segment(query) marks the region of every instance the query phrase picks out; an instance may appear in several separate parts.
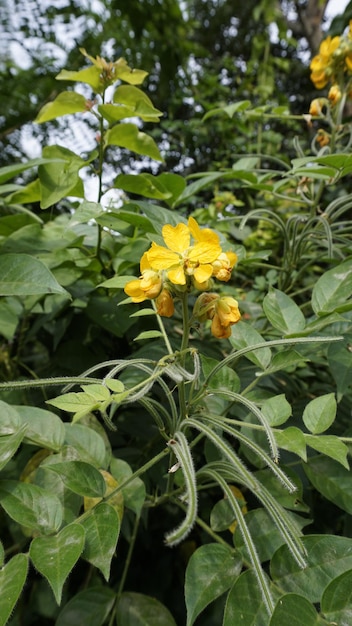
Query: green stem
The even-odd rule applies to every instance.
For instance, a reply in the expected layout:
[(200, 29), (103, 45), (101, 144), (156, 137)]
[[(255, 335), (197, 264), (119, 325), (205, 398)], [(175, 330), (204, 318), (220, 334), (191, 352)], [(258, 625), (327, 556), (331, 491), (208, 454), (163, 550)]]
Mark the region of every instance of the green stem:
[[(180, 352), (182, 356), (181, 357), (181, 365), (183, 368), (185, 364), (186, 352), (188, 348), (190, 324), (189, 323), (188, 298), (187, 292), (181, 298), (182, 305), (183, 327), (183, 333)], [(179, 400), (179, 411), (180, 409), (179, 424), (187, 417), (187, 408), (185, 392), (185, 382), (183, 381), (178, 384)]]
[(52, 386), (71, 385), (91, 383), (95, 383), (102, 384), (102, 380), (94, 378), (74, 377), (58, 377), (56, 378), (51, 378), (34, 380), (16, 381), (9, 381), (0, 383), (0, 390), (11, 389), (23, 389), (35, 387), (40, 387), (44, 386), (47, 387)]
[(156, 313), (157, 321), (165, 343), (166, 347), (167, 350), (170, 355), (173, 354), (173, 351), (166, 332), (165, 327), (160, 315), (157, 312), (157, 308), (155, 303), (152, 299), (152, 304), (153, 308)]
[(131, 538), (127, 556), (125, 561), (124, 568), (121, 578), (117, 593), (117, 601), (119, 600), (123, 591), (124, 586), (131, 561), (134, 548), (138, 532), (139, 525), (140, 521), (140, 516), (136, 516), (135, 523), (133, 528), (133, 532)]

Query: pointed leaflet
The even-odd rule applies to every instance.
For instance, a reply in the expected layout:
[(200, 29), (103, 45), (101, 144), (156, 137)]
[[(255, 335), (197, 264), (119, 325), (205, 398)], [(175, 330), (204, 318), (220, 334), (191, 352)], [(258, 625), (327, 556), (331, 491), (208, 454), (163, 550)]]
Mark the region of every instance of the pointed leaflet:
[(255, 575), (250, 569), (241, 574), (232, 587), (228, 595), (224, 615), (223, 626), (237, 626), (237, 624), (243, 626), (268, 626), (268, 616), (258, 584)]
[(56, 532), (60, 527), (62, 522), (63, 512), (62, 505), (56, 495), (52, 494), (36, 485), (9, 480), (4, 480), (0, 482), (0, 503), (8, 515), (14, 520), (23, 526), (44, 533)]
[(22, 422), (21, 418), (19, 414), (14, 407), (0, 400), (0, 413), (1, 417), (0, 422), (0, 435), (6, 435), (15, 433), (21, 426)]
[(186, 571), (185, 588), (185, 596), (187, 611), (187, 626), (192, 626), (198, 615), (212, 602), (226, 591), (228, 590), (240, 573), (242, 565), (242, 559), (238, 556), (234, 557), (233, 552), (230, 548), (217, 544), (207, 544), (197, 549), (190, 558)]
[(54, 293), (70, 295), (59, 284), (53, 275), (43, 262), (36, 258), (27, 254), (17, 253), (8, 253), (0, 256), (0, 296), (18, 296), (37, 295)]
[(176, 626), (176, 623), (167, 608), (156, 599), (140, 593), (125, 592), (121, 596), (117, 606), (116, 623), (125, 626)]
[(334, 268), (325, 272), (318, 280), (313, 288), (312, 297), (312, 308), (317, 315), (323, 315), (334, 312), (342, 312), (352, 309), (352, 258), (338, 265)]
[(339, 624), (339, 626), (349, 626), (352, 622), (352, 570), (350, 570), (341, 575), (336, 578), (328, 585), (324, 591), (321, 603), (321, 609), (323, 614), (330, 623)]
[(36, 123), (41, 123), (52, 120), (64, 115), (87, 111), (86, 98), (82, 95), (73, 91), (61, 92), (53, 101), (51, 101), (43, 106), (35, 120)]
[(305, 472), (313, 486), (326, 498), (348, 513), (352, 515), (352, 495), (351, 472), (340, 464), (326, 456), (319, 456), (309, 459), (308, 463), (303, 466)]
[(303, 330), (305, 326), (305, 318), (301, 310), (292, 299), (283, 292), (277, 289), (272, 288), (263, 300), (263, 306), (264, 312), (270, 323), (284, 335), (294, 334)]
[(257, 366), (264, 370), (269, 366), (271, 359), (271, 350), (265, 346), (265, 341), (261, 335), (257, 332), (253, 326), (245, 322), (240, 321), (233, 327), (232, 334), (229, 339), (232, 346), (238, 350), (258, 344), (263, 344), (263, 348), (258, 349), (246, 352), (245, 357)]
[(0, 571), (0, 626), (5, 626), (20, 595), (26, 579), (28, 567), (28, 557), (24, 554), (16, 554)]
[(5, 435), (0, 437), (0, 470), (4, 467), (16, 452), (24, 437), (26, 429), (26, 425), (23, 425), (17, 432), (10, 435)]
[(81, 625), (88, 626), (102, 626), (105, 622), (114, 605), (116, 599), (116, 595), (110, 588), (100, 586), (98, 587), (90, 587), (78, 593), (66, 604), (55, 622), (55, 626), (77, 626)]
[(290, 626), (319, 626), (321, 622), (317, 613), (313, 605), (305, 598), (297, 594), (291, 593), (283, 596), (279, 599), (276, 605), (270, 621), (269, 626), (283, 626), (283, 624), (290, 624)]
[(107, 503), (101, 503), (93, 509), (88, 517), (83, 518), (81, 523), (85, 530), (86, 540), (82, 557), (101, 571), (106, 581), (109, 581), (111, 561), (115, 551), (120, 529), (120, 519), (115, 509)]
[(85, 496), (94, 497), (104, 497), (106, 488), (105, 482), (101, 473), (93, 466), (83, 461), (69, 461), (56, 463), (52, 456), (48, 461), (42, 464), (41, 468), (48, 470), (53, 471), (60, 475), (66, 487), (75, 493)]
[(84, 528), (78, 524), (70, 524), (62, 529), (57, 535), (48, 537), (38, 537), (34, 539), (31, 544), (29, 554), (34, 566), (48, 581), (52, 589), (58, 604), (61, 602), (62, 589), (66, 579), (83, 551), (85, 536)]
[(272, 579), (281, 589), (290, 593), (296, 593), (306, 598), (313, 603), (319, 602), (326, 587), (336, 576), (352, 569), (352, 539), (333, 535), (311, 535), (301, 538), (307, 551), (307, 566), (303, 569), (297, 564), (286, 545), (280, 547), (274, 555), (270, 567)]
[(46, 164), (39, 166), (38, 171), (42, 196), (41, 203), (41, 208), (46, 209), (59, 201), (63, 198), (72, 195), (78, 197), (83, 197), (83, 183), (78, 173), (81, 168), (88, 165), (88, 161), (82, 159), (73, 152), (62, 146), (56, 145), (46, 146), (43, 150), (43, 155), (52, 159), (56, 159), (56, 162)]
[(334, 421), (336, 416), (337, 406), (335, 396), (333, 393), (329, 393), (311, 400), (305, 407), (302, 418), (307, 429), (314, 435), (320, 434), (329, 428)]
[(23, 422), (27, 428), (25, 436), (26, 441), (33, 444), (56, 451), (60, 450), (64, 442), (65, 436), (65, 431), (63, 422), (57, 415), (49, 411), (40, 408), (28, 406), (14, 406), (16, 410), (21, 417)]
[(145, 133), (141, 132), (135, 124), (129, 123), (121, 123), (108, 130), (105, 137), (106, 145), (116, 145), (127, 149), (141, 155), (146, 156), (159, 161), (163, 160), (157, 147), (153, 139)]

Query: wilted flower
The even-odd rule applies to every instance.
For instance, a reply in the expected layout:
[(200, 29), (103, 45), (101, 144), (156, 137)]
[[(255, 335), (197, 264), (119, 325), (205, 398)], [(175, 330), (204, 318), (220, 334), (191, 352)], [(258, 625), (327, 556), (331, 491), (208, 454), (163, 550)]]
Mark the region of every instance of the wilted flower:
[(174, 302), (171, 294), (167, 289), (163, 289), (156, 299), (157, 312), (160, 316), (167, 317), (171, 317), (174, 312)]
[(211, 329), (212, 334), (217, 338), (228, 338), (231, 334), (231, 326), (239, 321), (241, 317), (238, 306), (238, 302), (234, 298), (227, 296), (223, 296), (213, 293), (204, 293), (199, 296), (194, 306), (193, 315), (200, 321), (204, 321), (208, 319), (212, 320)]
[(319, 129), (316, 135), (316, 140), (319, 144), (322, 148), (330, 143), (330, 135), (323, 129)]
[(325, 99), (319, 98), (315, 99), (313, 99), (310, 105), (309, 112), (310, 115), (314, 116), (318, 116), (322, 115), (322, 108), (325, 103)]

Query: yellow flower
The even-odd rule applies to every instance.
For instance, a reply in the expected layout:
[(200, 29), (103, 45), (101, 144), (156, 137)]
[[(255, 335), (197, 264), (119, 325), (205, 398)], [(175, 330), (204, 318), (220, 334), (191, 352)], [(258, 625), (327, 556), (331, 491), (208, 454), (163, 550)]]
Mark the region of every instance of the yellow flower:
[(323, 129), (319, 129), (317, 132), (316, 136), (316, 140), (319, 144), (322, 148), (330, 143), (330, 135)]
[(155, 299), (160, 294), (162, 287), (162, 279), (159, 272), (157, 272), (151, 269), (145, 252), (140, 263), (141, 274), (140, 278), (130, 281), (125, 285), (124, 290), (127, 295), (131, 297), (133, 302), (138, 303), (142, 302), (147, 299)]
[(329, 81), (332, 74), (332, 69), (333, 55), (340, 43), (340, 37), (337, 36), (333, 38), (329, 36), (320, 44), (319, 53), (315, 56), (313, 58), (310, 65), (311, 73), (311, 79), (317, 89), (321, 89), (325, 87)]
[(227, 338), (231, 336), (231, 327), (229, 326), (226, 327), (222, 325), (220, 319), (218, 315), (214, 315), (211, 326), (211, 331), (213, 335), (214, 336), (219, 339), (223, 339)]
[(222, 326), (227, 327), (238, 322), (241, 317), (238, 306), (238, 302), (234, 298), (226, 296), (221, 296), (215, 303), (215, 315), (219, 317), (220, 322)]
[(324, 99), (320, 98), (318, 99), (313, 99), (310, 105), (309, 112), (310, 115), (314, 116), (318, 116), (322, 115), (322, 107), (324, 104)]
[(193, 314), (200, 322), (204, 321), (208, 319), (212, 320), (211, 329), (212, 334), (217, 338), (228, 338), (231, 334), (231, 326), (239, 321), (241, 317), (238, 306), (238, 302), (234, 298), (226, 296), (220, 296), (214, 293), (204, 293), (198, 297), (194, 307)]
[[(341, 91), (338, 85), (335, 84), (331, 86), (331, 87), (328, 94), (328, 98), (333, 106), (334, 106), (340, 101), (342, 96)], [(346, 58), (346, 63), (347, 61), (347, 56)]]
[(167, 289), (163, 289), (156, 299), (157, 312), (160, 316), (169, 317), (173, 316), (174, 310), (174, 302), (172, 297), (170, 293)]
[(219, 256), (213, 263), (213, 274), (218, 280), (226, 282), (230, 279), (232, 270), (237, 261), (237, 255), (233, 252), (222, 252)]
[[(169, 281), (176, 285), (186, 285), (188, 277), (193, 277), (200, 284), (207, 282), (213, 274), (213, 268), (212, 264), (218, 257), (221, 253), (218, 236), (208, 229), (204, 229), (205, 233), (199, 239), (199, 233), (202, 233), (194, 219), (190, 218), (187, 226), (182, 223), (175, 226), (167, 225), (163, 226), (162, 233), (166, 247), (153, 243), (151, 248), (146, 254), (151, 268), (156, 271), (166, 270)], [(194, 232), (197, 236), (196, 243), (191, 246), (191, 236)], [(199, 230), (195, 228), (195, 224)]]

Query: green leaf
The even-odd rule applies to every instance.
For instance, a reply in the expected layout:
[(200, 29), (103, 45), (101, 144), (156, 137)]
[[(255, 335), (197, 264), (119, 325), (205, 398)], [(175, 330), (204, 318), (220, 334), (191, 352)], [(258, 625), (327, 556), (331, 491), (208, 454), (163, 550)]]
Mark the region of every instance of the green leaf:
[(58, 80), (70, 81), (79, 82), (85, 83), (91, 86), (96, 93), (102, 92), (104, 87), (101, 78), (101, 70), (93, 65), (89, 67), (82, 70), (77, 71), (61, 70), (59, 74), (55, 77), (57, 81)]
[(352, 385), (352, 379), (351, 375), (352, 367), (352, 355), (351, 346), (352, 338), (351, 334), (346, 334), (344, 340), (340, 342), (333, 343), (328, 347), (327, 356), (329, 367), (337, 387), (337, 399), (339, 401)]
[(77, 224), (90, 222), (90, 220), (98, 218), (100, 215), (104, 215), (104, 212), (100, 203), (92, 202), (85, 200), (83, 200), (72, 216), (69, 223), (71, 227)]
[(290, 335), (303, 330), (305, 326), (305, 318), (301, 310), (292, 299), (283, 292), (277, 289), (271, 288), (270, 292), (265, 297), (263, 301), (263, 308), (265, 314), (272, 326), (278, 330), (284, 335)]
[(84, 112), (87, 110), (86, 99), (83, 95), (73, 91), (67, 91), (61, 93), (52, 101), (44, 105), (33, 122), (41, 123), (69, 114), (73, 114), (79, 112)]
[(68, 292), (61, 287), (49, 269), (38, 259), (27, 254), (18, 253), (0, 254), (0, 296), (21, 296), (51, 294), (65, 294), (69, 297)]
[(158, 176), (158, 179), (164, 187), (169, 193), (169, 197), (165, 199), (169, 206), (173, 206), (179, 197), (184, 191), (186, 187), (186, 183), (185, 179), (181, 176), (174, 173), (164, 172)]
[(266, 418), (270, 426), (274, 427), (282, 424), (286, 422), (288, 418), (292, 415), (292, 408), (286, 399), (284, 394), (279, 394), (281, 395), (273, 396), (264, 401), (261, 407), (262, 412)]
[(17, 554), (3, 567), (0, 570), (0, 626), (6, 626), (16, 603), (22, 591), (26, 580), (28, 567), (28, 557), (24, 554)]
[(116, 619), (117, 623), (126, 626), (176, 626), (176, 623), (168, 609), (156, 599), (139, 593), (128, 592), (124, 592), (121, 596), (117, 606)]
[(209, 111), (203, 116), (202, 121), (204, 121), (210, 117), (216, 115), (226, 113), (231, 119), (235, 113), (244, 111), (251, 106), (251, 102), (248, 100), (244, 100), (232, 104), (216, 108)]
[(315, 398), (307, 404), (304, 410), (302, 418), (305, 425), (310, 432), (315, 435), (326, 431), (334, 421), (336, 417), (337, 406), (335, 396), (332, 392), (319, 397)]
[(65, 429), (62, 420), (54, 413), (36, 407), (26, 406), (15, 406), (16, 410), (21, 417), (23, 422), (27, 427), (25, 438), (26, 442), (33, 443), (36, 445), (56, 451), (60, 450), (65, 440)]
[(210, 528), (216, 532), (222, 532), (229, 529), (235, 520), (235, 515), (233, 509), (230, 504), (228, 500), (225, 498), (215, 503), (210, 513)]
[(116, 599), (116, 593), (108, 587), (98, 586), (96, 587), (90, 587), (78, 593), (65, 604), (56, 621), (54, 626), (71, 626), (75, 625), (94, 626), (102, 626), (105, 622), (113, 607)]
[(313, 605), (305, 598), (297, 594), (291, 593), (281, 596), (276, 605), (268, 626), (283, 626), (283, 624), (290, 624), (290, 626), (319, 626), (321, 622), (317, 613)]
[(152, 138), (148, 135), (140, 131), (136, 125), (131, 123), (122, 123), (112, 127), (112, 128), (107, 131), (105, 138), (106, 145), (116, 145), (141, 155), (146, 156), (158, 161), (163, 161), (157, 146)]
[(116, 510), (107, 503), (103, 502), (95, 506), (91, 511), (89, 516), (82, 519), (81, 523), (84, 528), (86, 537), (84, 550), (82, 556), (86, 560), (101, 571), (106, 581), (109, 581), (111, 561), (114, 555), (120, 531), (120, 520)]
[(98, 408), (99, 402), (92, 397), (89, 393), (83, 392), (70, 392), (46, 401), (46, 403), (65, 411), (75, 413), (80, 412), (82, 416), (85, 414)]
[(34, 566), (48, 581), (53, 591), (57, 604), (61, 604), (62, 588), (69, 574), (82, 553), (84, 547), (85, 533), (84, 528), (79, 524), (70, 524), (62, 529), (57, 535), (49, 537), (38, 537), (34, 538), (30, 546), (29, 554)]
[(268, 615), (258, 584), (257, 580), (254, 574), (251, 570), (247, 570), (240, 575), (232, 587), (228, 595), (225, 607), (224, 617), (222, 626), (233, 626), (237, 625), (250, 626), (268, 626)]
[(348, 513), (352, 515), (352, 495), (351, 472), (343, 467), (337, 462), (325, 456), (320, 456), (309, 459), (307, 464), (303, 466), (305, 472), (313, 486), (326, 498)]
[(59, 474), (66, 487), (75, 493), (83, 496), (92, 497), (104, 497), (106, 489), (105, 481), (101, 473), (93, 466), (83, 461), (70, 461), (55, 463), (55, 459), (51, 458), (40, 466), (44, 469), (49, 470)]
[[(257, 332), (253, 326), (245, 322), (240, 322), (234, 325), (229, 341), (234, 348), (239, 349), (260, 343), (265, 343), (265, 341), (261, 335)], [(264, 370), (269, 366), (271, 358), (271, 349), (264, 347), (263, 348), (247, 352), (244, 356), (257, 366)]]
[(45, 533), (57, 532), (61, 525), (63, 516), (63, 510), (60, 501), (56, 495), (52, 494), (36, 485), (9, 480), (0, 481), (0, 503), (8, 515), (15, 521), (23, 526), (33, 530)]
[[(223, 366), (216, 374), (210, 378), (208, 386), (209, 389), (221, 392), (222, 389), (226, 391), (230, 390), (237, 393), (240, 389), (240, 380), (236, 372), (229, 367)], [(215, 359), (201, 355), (201, 359), (202, 369), (205, 377), (208, 377), (211, 373), (216, 365), (218, 365), (218, 361)]]
[(148, 198), (161, 199), (167, 199), (171, 197), (171, 195), (168, 191), (162, 184), (157, 177), (147, 173), (143, 174), (119, 174), (114, 182), (114, 186), (127, 192), (143, 196)]
[(6, 435), (0, 436), (0, 470), (7, 464), (9, 460), (13, 457), (21, 443), (25, 435), (26, 429), (26, 425), (23, 425), (18, 431), (10, 435)]
[(56, 162), (46, 164), (39, 166), (38, 171), (42, 196), (41, 203), (41, 208), (46, 209), (58, 202), (65, 197), (70, 196), (83, 197), (84, 193), (82, 181), (78, 173), (81, 168), (89, 164), (73, 152), (62, 146), (53, 145), (47, 146), (43, 149), (43, 155), (48, 158), (57, 159)]
[(79, 452), (80, 460), (85, 461), (99, 469), (107, 467), (108, 460), (107, 455), (109, 456), (105, 443), (101, 435), (91, 428), (83, 424), (79, 424), (65, 423), (65, 439), (68, 444), (72, 446)]
[(15, 433), (22, 425), (22, 420), (20, 415), (14, 407), (1, 400), (0, 401), (0, 413), (1, 417), (0, 422), (0, 435), (4, 435), (11, 434)]
[(295, 350), (291, 349), (286, 349), (280, 351), (273, 355), (272, 359), (269, 366), (268, 366), (263, 374), (263, 376), (279, 371), (287, 370), (288, 369), (293, 370), (299, 364), (301, 364), (308, 360), (306, 356), (303, 356)]
[(275, 437), (278, 447), (287, 450), (296, 454), (305, 461), (307, 460), (306, 445), (304, 434), (301, 430), (295, 427), (289, 427), (284, 430), (275, 432)]
[(26, 170), (52, 161), (52, 159), (50, 159), (39, 157), (40, 158), (31, 159), (24, 163), (17, 163), (7, 166), (0, 168), (0, 184), (2, 184), (6, 181), (17, 176), (17, 175)]
[(307, 559), (308, 565), (303, 569), (297, 564), (286, 545), (279, 548), (271, 561), (271, 574), (273, 579), (284, 592), (300, 594), (313, 603), (320, 602), (323, 593), (328, 584), (338, 575), (352, 568), (352, 539), (333, 535), (311, 535), (301, 538), (307, 551)]
[(349, 469), (349, 464), (347, 459), (348, 451), (349, 451), (347, 445), (336, 436), (331, 435), (316, 436), (304, 434), (305, 441), (308, 446), (330, 457), (343, 465), (347, 469)]
[(334, 312), (340, 312), (347, 311), (352, 309), (352, 302), (351, 298), (352, 292), (352, 258), (331, 269), (326, 271), (318, 280), (314, 286), (312, 294), (312, 308), (317, 315), (323, 315)]
[(234, 556), (232, 551), (225, 546), (213, 543), (200, 546), (192, 555), (190, 559), (186, 570), (185, 587), (185, 597), (187, 612), (187, 626), (192, 626), (200, 613), (212, 602), (230, 588), (234, 581), (238, 576), (242, 567), (242, 559), (238, 556)]
[[(122, 489), (122, 493), (125, 506), (130, 509), (138, 516), (140, 515), (146, 496), (146, 490), (144, 482), (138, 477), (137, 477), (132, 480)], [(120, 485), (133, 475), (133, 473), (131, 468), (125, 460), (113, 458), (111, 462), (110, 469), (111, 473)]]
[(330, 624), (337, 624), (340, 626), (349, 626), (352, 622), (352, 570), (350, 570), (337, 577), (328, 585), (324, 591), (321, 602), (321, 611)]
[(134, 338), (134, 341), (139, 341), (163, 337), (163, 335), (160, 331), (154, 330), (150, 330), (152, 331), (146, 331), (142, 332)]

